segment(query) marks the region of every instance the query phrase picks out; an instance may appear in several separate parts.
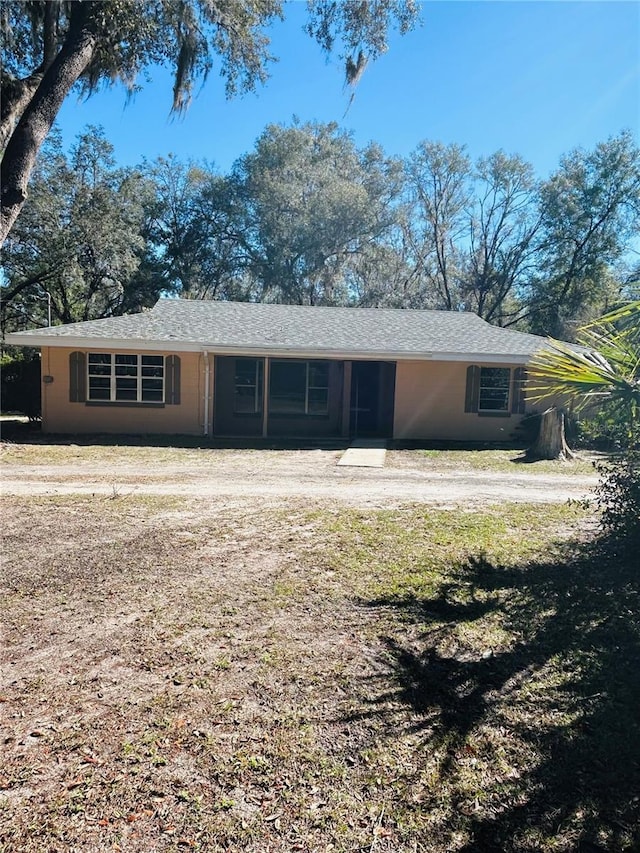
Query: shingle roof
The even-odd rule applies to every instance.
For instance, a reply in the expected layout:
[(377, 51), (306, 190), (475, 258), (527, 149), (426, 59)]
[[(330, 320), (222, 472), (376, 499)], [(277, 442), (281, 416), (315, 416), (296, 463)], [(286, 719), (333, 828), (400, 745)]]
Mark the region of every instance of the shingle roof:
[(492, 326), (473, 313), (426, 310), (326, 307), (169, 299), (160, 299), (153, 309), (138, 314), (33, 330), (7, 335), (7, 343), (36, 346), (94, 346), (104, 341), (104, 346), (183, 351), (239, 352), (288, 355), (396, 358), (458, 358), (471, 355), (524, 361), (545, 344), (545, 338)]

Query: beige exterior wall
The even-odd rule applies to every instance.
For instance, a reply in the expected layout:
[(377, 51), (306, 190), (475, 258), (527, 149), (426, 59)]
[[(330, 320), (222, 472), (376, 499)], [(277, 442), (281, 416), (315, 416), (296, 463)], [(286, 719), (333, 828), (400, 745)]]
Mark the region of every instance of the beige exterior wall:
[[(522, 415), (498, 416), (480, 416), (476, 413), (465, 413), (466, 372), (469, 364), (464, 362), (414, 361), (397, 361), (396, 373), (394, 425), (393, 437), (398, 440), (424, 439), (460, 441), (509, 441), (516, 426), (522, 420)], [(514, 368), (519, 365), (501, 365)], [(478, 362), (479, 366), (496, 366), (483, 364)]]
[(111, 433), (134, 434), (177, 434), (202, 435), (204, 428), (204, 361), (201, 353), (181, 353), (180, 404), (152, 408), (119, 406), (114, 404), (95, 406), (69, 402), (69, 356), (73, 349), (55, 347), (42, 349), (42, 375), (54, 377), (52, 382), (42, 384), (42, 424), (44, 433)]
[[(69, 402), (69, 356), (73, 349), (56, 347), (42, 349), (42, 376), (53, 376), (53, 382), (42, 384), (42, 405), (43, 431), (50, 433), (97, 433), (203, 435), (205, 427), (204, 407), (205, 363), (203, 353), (179, 353), (181, 361), (180, 404), (153, 408), (119, 406), (115, 405), (93, 406)], [(509, 441), (522, 416), (493, 417), (464, 412), (467, 362), (398, 361), (396, 369), (394, 422), (393, 437), (400, 440)], [(214, 357), (209, 353), (208, 431), (212, 433), (214, 389)]]

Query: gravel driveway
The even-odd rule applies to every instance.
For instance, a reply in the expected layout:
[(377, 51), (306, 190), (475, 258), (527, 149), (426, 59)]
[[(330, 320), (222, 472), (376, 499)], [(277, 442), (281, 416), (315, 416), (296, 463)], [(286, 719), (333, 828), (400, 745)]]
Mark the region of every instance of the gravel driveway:
[(146, 464), (80, 461), (62, 465), (9, 463), (3, 465), (2, 492), (8, 495), (85, 494), (153, 494), (230, 499), (257, 497), (278, 500), (289, 498), (337, 502), (353, 506), (393, 506), (407, 502), (433, 504), (438, 506), (491, 504), (504, 501), (546, 503), (586, 498), (597, 481), (597, 476), (571, 472), (537, 474), (530, 466), (514, 466), (513, 472), (460, 469), (441, 470), (416, 454), (402, 455), (402, 450), (389, 453), (384, 469), (337, 467), (340, 450), (241, 451), (209, 451), (198, 461), (191, 459), (179, 464), (169, 461), (157, 461)]

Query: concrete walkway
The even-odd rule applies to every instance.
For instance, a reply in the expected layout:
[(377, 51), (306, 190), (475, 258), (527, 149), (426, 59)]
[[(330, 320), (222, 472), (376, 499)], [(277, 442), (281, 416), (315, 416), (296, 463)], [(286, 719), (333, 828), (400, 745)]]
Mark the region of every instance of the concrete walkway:
[(385, 463), (386, 451), (386, 442), (383, 440), (378, 440), (356, 439), (337, 462), (337, 466), (354, 467), (383, 468)]

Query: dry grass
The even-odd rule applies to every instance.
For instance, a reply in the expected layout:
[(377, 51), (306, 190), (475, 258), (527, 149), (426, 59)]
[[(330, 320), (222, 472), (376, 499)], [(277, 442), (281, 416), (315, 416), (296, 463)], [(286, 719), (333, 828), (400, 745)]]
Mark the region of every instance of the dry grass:
[(564, 557), (561, 541), (588, 536), (590, 520), (580, 508), (515, 506), (467, 513), (408, 507), (392, 512), (242, 501), (228, 503), (115, 494), (110, 498), (6, 498), (4, 502), (4, 655), (1, 711), (5, 736), (0, 777), (0, 835), (4, 853), (46, 851), (351, 851), (428, 851), (574, 851), (582, 841), (625, 852), (638, 841), (638, 757), (637, 683), (629, 676), (638, 662), (637, 583), (621, 567)]
[[(171, 444), (171, 437), (132, 438), (130, 443), (121, 443), (117, 436), (107, 437), (99, 444), (93, 436), (77, 437), (77, 442), (66, 440), (56, 441), (45, 436), (37, 436), (30, 441), (5, 441), (0, 443), (0, 460), (6, 464), (25, 465), (72, 466), (79, 470), (86, 466), (115, 466), (122, 468), (129, 466), (182, 466), (215, 471), (218, 466), (245, 465), (248, 459), (256, 458), (262, 464), (278, 461), (283, 455), (281, 450), (214, 447), (200, 444), (198, 438), (182, 438), (184, 446)], [(569, 461), (539, 461), (528, 464), (521, 450), (389, 450), (387, 454), (386, 467), (438, 472), (480, 472), (535, 476), (540, 474), (589, 475), (594, 473), (593, 462), (604, 455), (586, 451)], [(341, 450), (335, 449), (322, 451), (327, 465), (331, 465), (341, 456)], [(294, 456), (313, 457), (313, 451), (301, 450)]]
[(90, 465), (167, 465), (196, 465), (202, 467), (210, 467), (233, 459), (256, 455), (267, 458), (277, 455), (277, 451), (268, 450), (230, 449), (197, 446), (185, 447), (157, 443), (117, 444), (117, 436), (107, 443), (96, 443), (93, 436), (85, 442), (76, 443), (68, 440), (58, 443), (43, 437), (30, 443), (5, 441), (0, 444), (0, 458), (4, 464), (77, 466)]
[(454, 470), (460, 472), (482, 472), (505, 473), (536, 476), (541, 474), (586, 475), (593, 474), (595, 461), (604, 458), (604, 454), (586, 450), (579, 452), (575, 458), (568, 460), (539, 460), (532, 462), (527, 459), (524, 450), (487, 449), (483, 450), (434, 450), (392, 451), (388, 456), (388, 465), (400, 468), (411, 468), (424, 471), (445, 472)]

